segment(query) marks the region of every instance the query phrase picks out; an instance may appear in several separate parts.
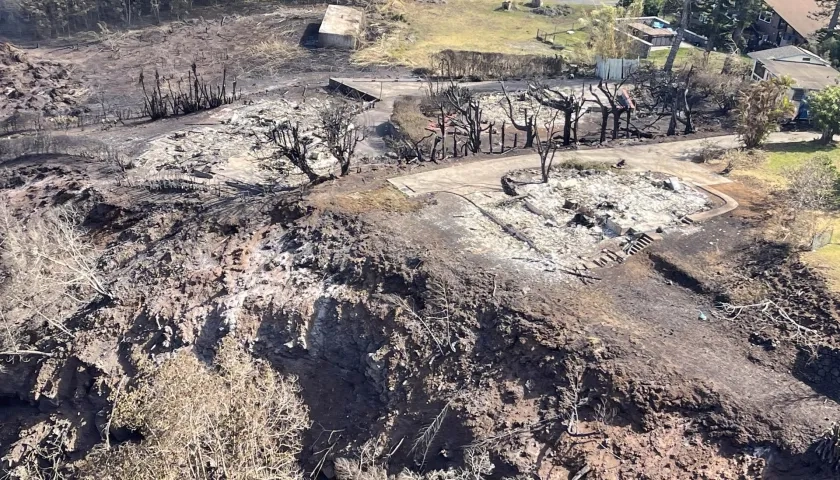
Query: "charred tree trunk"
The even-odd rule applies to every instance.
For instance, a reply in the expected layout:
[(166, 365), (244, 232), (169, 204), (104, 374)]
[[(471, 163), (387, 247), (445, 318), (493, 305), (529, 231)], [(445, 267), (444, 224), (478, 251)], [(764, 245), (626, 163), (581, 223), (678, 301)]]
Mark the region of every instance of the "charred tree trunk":
[(571, 141), (572, 127), (572, 117), (574, 112), (568, 110), (564, 112), (564, 126), (563, 141), (563, 145), (566, 146), (570, 145)]
[(602, 115), (600, 131), (600, 143), (604, 143), (606, 140), (606, 135), (607, 127), (609, 119), (609, 111), (602, 107), (601, 115)]
[(612, 111), (613, 121), (613, 126), (612, 139), (615, 140), (618, 138), (618, 134), (621, 127), (622, 114), (623, 112), (617, 109)]

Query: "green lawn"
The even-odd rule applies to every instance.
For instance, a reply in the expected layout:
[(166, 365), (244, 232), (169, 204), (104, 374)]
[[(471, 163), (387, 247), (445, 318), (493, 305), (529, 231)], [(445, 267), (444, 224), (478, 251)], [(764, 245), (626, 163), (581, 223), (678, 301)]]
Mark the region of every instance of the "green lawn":
[(814, 252), (807, 252), (802, 256), (804, 261), (810, 266), (821, 272), (832, 290), (836, 292), (840, 292), (840, 240), (838, 232), (840, 229), (840, 225), (835, 225), (835, 237), (832, 244), (826, 246)]
[[(537, 54), (550, 55), (560, 53), (549, 45), (536, 41), (537, 30), (559, 32), (554, 43), (573, 48), (587, 41), (589, 35), (578, 29), (583, 28), (582, 20), (591, 7), (573, 6), (571, 15), (552, 17), (535, 14), (522, 2), (516, 2), (516, 9), (512, 11), (501, 11), (501, 0), (448, 0), (444, 3), (407, 2), (398, 7), (406, 21), (399, 24), (397, 30), (380, 41), (357, 52), (355, 59), (363, 63), (386, 63), (413, 66), (429, 66), (431, 55), (446, 49), (515, 54)], [(564, 33), (574, 29), (574, 34)]]
[(837, 167), (840, 168), (840, 149), (835, 145), (821, 145), (815, 142), (799, 142), (793, 143), (768, 144), (764, 149), (767, 154), (766, 162), (739, 170), (735, 173), (754, 177), (776, 186), (782, 186), (785, 182), (783, 174), (785, 169), (797, 166), (805, 160), (817, 155), (825, 155), (832, 159)]
[[(696, 48), (679, 48), (674, 65), (679, 68), (701, 60), (704, 54), (704, 50)], [(647, 60), (660, 67), (664, 66), (671, 49), (664, 49), (651, 52)], [(718, 52), (710, 52), (710, 63), (717, 71), (723, 68), (725, 60), (729, 55)], [(736, 57), (746, 63), (752, 63), (752, 60), (745, 56)]]
[[(825, 155), (832, 159), (837, 167), (840, 168), (840, 148), (834, 145), (827, 146), (812, 142), (799, 142), (797, 143), (783, 143), (767, 145), (764, 150), (767, 154), (767, 159), (759, 165), (755, 165), (747, 169), (738, 170), (737, 174), (750, 176), (765, 181), (773, 188), (782, 187), (786, 183), (783, 174), (785, 169), (795, 167), (804, 161), (817, 155)], [(803, 260), (823, 274), (831, 287), (835, 291), (840, 292), (840, 217), (833, 213), (823, 212), (817, 226), (817, 231), (833, 226), (834, 231), (832, 243), (814, 252), (808, 252), (803, 255)]]

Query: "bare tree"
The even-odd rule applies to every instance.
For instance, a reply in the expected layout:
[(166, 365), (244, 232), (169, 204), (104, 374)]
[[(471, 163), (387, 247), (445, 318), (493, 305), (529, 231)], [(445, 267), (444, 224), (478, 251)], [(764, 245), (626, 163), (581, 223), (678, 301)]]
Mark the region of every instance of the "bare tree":
[(693, 110), (702, 101), (710, 99), (726, 103), (726, 95), (735, 92), (735, 83), (723, 85), (731, 78), (727, 76), (723, 83), (719, 82), (720, 73), (716, 73), (714, 79), (709, 78), (712, 72), (708, 72), (706, 77), (700, 77), (703, 81), (699, 87), (693, 66), (677, 72), (665, 72), (655, 68), (640, 69), (632, 77), (634, 101), (638, 109), (653, 115), (654, 119), (646, 127), (653, 126), (665, 117), (669, 118), (668, 135), (676, 135), (679, 126), (683, 125), (683, 133), (693, 133), (695, 129), (693, 122)]
[(577, 136), (579, 122), (583, 114), (583, 108), (586, 102), (584, 91), (582, 86), (580, 95), (566, 93), (556, 88), (550, 88), (544, 85), (538, 84), (533, 84), (528, 88), (532, 95), (541, 105), (563, 112), (564, 118), (563, 145), (568, 146), (573, 142), (576, 146), (578, 142), (578, 134)]
[[(519, 112), (514, 111), (513, 103), (508, 92), (505, 87), (504, 82), (500, 82), (504, 96), (503, 102), (506, 107), (505, 113), (508, 118), (515, 129), (521, 131), (525, 132), (525, 148), (532, 148), (537, 135), (538, 122), (537, 119), (539, 115), (541, 105), (537, 102), (529, 108), (521, 108)], [(521, 113), (523, 119), (521, 122), (518, 113)]]
[(695, 131), (692, 118), (692, 109), (689, 99), (694, 69), (692, 65), (684, 76), (672, 76), (672, 81), (669, 86), (670, 88), (670, 98), (672, 103), (671, 110), (671, 118), (668, 130), (666, 135), (676, 135), (677, 124), (680, 123), (684, 125), (684, 133), (689, 134)]
[(340, 165), (340, 175), (345, 177), (348, 173), (358, 143), (366, 138), (365, 129), (354, 121), (356, 112), (352, 105), (345, 103), (324, 108), (319, 113), (327, 145), (331, 153), (338, 161)]
[(625, 80), (611, 86), (601, 80), (597, 86), (600, 94), (596, 93), (592, 85), (590, 85), (590, 91), (594, 97), (593, 101), (600, 106), (602, 118), (600, 132), (600, 143), (606, 142), (606, 133), (609, 117), (613, 115), (613, 124), (612, 139), (617, 139), (621, 124), (622, 117), (626, 112), (627, 118), (627, 130), (629, 135), (629, 126), (632, 113), (634, 106), (628, 92), (623, 87)]
[(480, 153), (482, 140), (481, 139), (482, 134), (490, 128), (490, 126), (483, 126), (483, 111), (481, 107), (480, 99), (468, 89), (453, 84), (443, 93), (449, 107), (457, 114), (451, 122), (461, 133), (467, 137), (467, 148), (472, 154)]
[(555, 138), (559, 132), (558, 120), (561, 110), (555, 108), (544, 123), (545, 137), (545, 142), (540, 141), (539, 131), (537, 132), (536, 143), (538, 152), (540, 159), (542, 183), (548, 183), (551, 168), (558, 148), (557, 142)]
[(277, 153), (281, 158), (285, 158), (306, 175), (312, 184), (321, 183), (329, 178), (316, 173), (309, 162), (309, 148), (313, 142), (313, 137), (301, 133), (301, 127), (299, 122), (292, 123), (288, 120), (274, 126), (268, 133), (269, 138), (279, 147)]

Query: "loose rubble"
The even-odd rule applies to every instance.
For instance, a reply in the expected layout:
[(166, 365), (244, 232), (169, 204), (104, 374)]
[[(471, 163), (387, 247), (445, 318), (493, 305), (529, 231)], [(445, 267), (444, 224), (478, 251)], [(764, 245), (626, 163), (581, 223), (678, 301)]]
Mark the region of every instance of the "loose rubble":
[(0, 120), (7, 119), (22, 110), (32, 113), (38, 112), (48, 116), (76, 115), (85, 111), (82, 102), (87, 93), (80, 82), (73, 78), (69, 67), (59, 63), (43, 61), (34, 62), (22, 51), (3, 42), (0, 47)]
[[(497, 201), (484, 207), (490, 214), (534, 243), (539, 251), (535, 252), (522, 242), (518, 242), (491, 221), (478, 218), (485, 216), (480, 212), (467, 213), (462, 218), (478, 236), (480, 244), (509, 258), (513, 257), (526, 260), (548, 269), (551, 265), (565, 267), (575, 266), (595, 255), (608, 244), (617, 247), (627, 244), (637, 234), (684, 227), (681, 221), (685, 216), (710, 208), (709, 198), (684, 184), (677, 191), (670, 187), (670, 179), (653, 173), (615, 173), (611, 171), (561, 169), (553, 174), (548, 183), (527, 183), (517, 188), (518, 196)], [(499, 236), (504, 236), (520, 248), (499, 248)]]
[(291, 166), (281, 163), (288, 174), (280, 175), (266, 168), (266, 163), (274, 157), (276, 148), (267, 135), (274, 126), (286, 121), (299, 122), (303, 130), (303, 135), (313, 137), (313, 143), (309, 146), (310, 158), (316, 171), (329, 174), (336, 166), (336, 160), (328, 151), (320, 137), (318, 111), (329, 104), (329, 100), (312, 98), (297, 102), (281, 99), (227, 107), (214, 112), (204, 125), (191, 126), (153, 139), (146, 150), (138, 158), (138, 167), (127, 174), (130, 181), (141, 182), (173, 175), (190, 175), (212, 182), (236, 182), (256, 185), (271, 182), (283, 186), (297, 185), (307, 178)]

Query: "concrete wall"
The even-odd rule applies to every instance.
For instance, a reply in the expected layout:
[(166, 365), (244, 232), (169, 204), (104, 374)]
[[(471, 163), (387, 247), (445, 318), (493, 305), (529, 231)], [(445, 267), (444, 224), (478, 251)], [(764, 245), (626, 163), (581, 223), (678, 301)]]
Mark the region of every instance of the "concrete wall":
[(320, 47), (330, 48), (353, 49), (357, 48), (357, 38), (352, 35), (342, 35), (326, 33), (319, 33), (318, 38), (318, 43)]
[(352, 7), (336, 5), (329, 5), (325, 13), (319, 29), (318, 42), (319, 46), (324, 47), (347, 49), (354, 49), (358, 47), (360, 37), (363, 33), (365, 21), (363, 11)]

